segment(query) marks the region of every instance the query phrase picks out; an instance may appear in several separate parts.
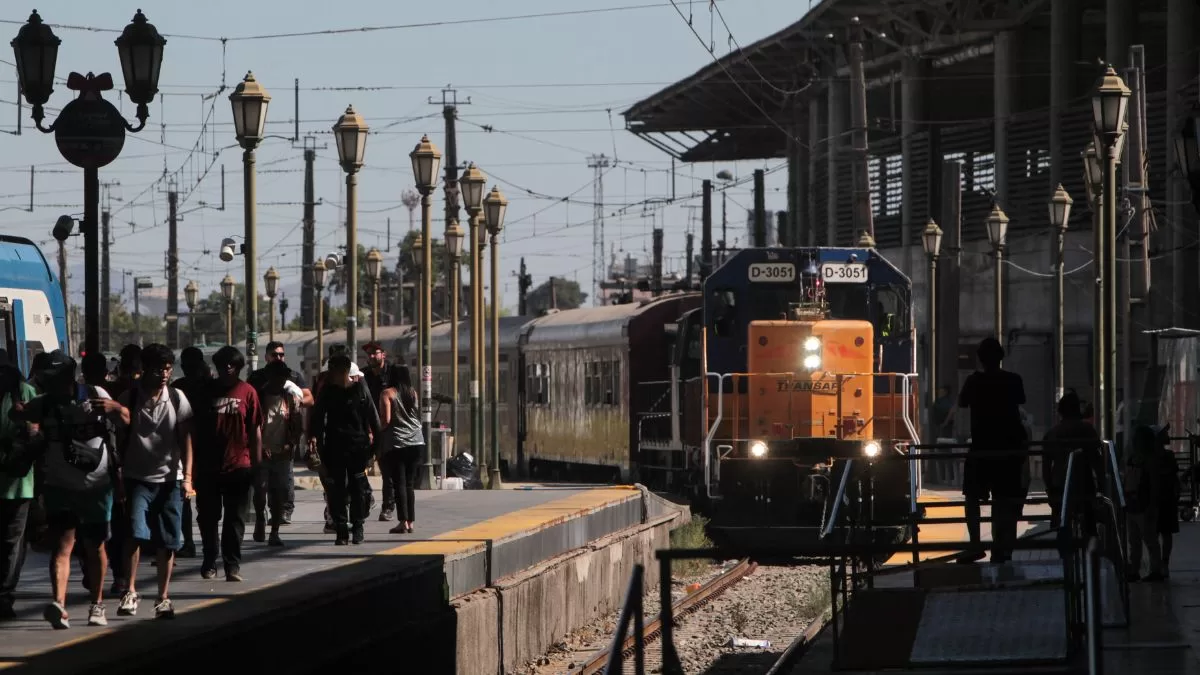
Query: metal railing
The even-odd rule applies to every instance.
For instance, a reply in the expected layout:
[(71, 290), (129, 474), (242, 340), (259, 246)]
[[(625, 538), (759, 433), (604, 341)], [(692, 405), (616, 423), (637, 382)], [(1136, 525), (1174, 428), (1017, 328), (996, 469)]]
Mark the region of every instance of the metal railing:
[[(609, 657), (604, 671), (605, 675), (620, 675), (623, 671), (623, 644), (632, 624), (634, 644), (635, 673), (641, 675), (645, 672), (644, 617), (644, 609), (642, 600), (644, 593), (644, 566), (639, 563), (634, 566), (618, 622), (609, 651)], [(668, 597), (671, 584), (667, 583)]]

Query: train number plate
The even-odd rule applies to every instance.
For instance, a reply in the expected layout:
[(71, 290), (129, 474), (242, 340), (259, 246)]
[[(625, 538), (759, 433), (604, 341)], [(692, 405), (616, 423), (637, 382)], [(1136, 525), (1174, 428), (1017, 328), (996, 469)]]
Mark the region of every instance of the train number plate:
[(821, 263), (821, 273), (825, 283), (867, 283), (867, 266), (863, 263)]
[(749, 267), (749, 281), (756, 283), (777, 283), (794, 281), (796, 277), (795, 264), (788, 262), (771, 262), (767, 263), (752, 263)]

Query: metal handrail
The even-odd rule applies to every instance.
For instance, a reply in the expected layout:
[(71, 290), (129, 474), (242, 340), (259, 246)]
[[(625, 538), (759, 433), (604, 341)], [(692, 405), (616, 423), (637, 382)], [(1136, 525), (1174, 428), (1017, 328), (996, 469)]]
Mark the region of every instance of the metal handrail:
[(1124, 489), (1116, 455), (1115, 441), (1107, 440), (1103, 442), (1107, 449), (1113, 474), (1114, 486), (1118, 501), (1123, 510), (1126, 506)]
[(711, 499), (715, 496), (713, 489), (713, 480), (711, 453), (711, 445), (719, 426), (723, 419), (723, 384), (726, 377), (732, 378), (733, 374), (706, 372), (704, 377), (716, 377), (718, 386), (717, 409), (717, 415), (705, 438), (703, 459), (704, 463), (706, 496)]
[(854, 459), (847, 459), (843, 471), (842, 477), (839, 483), (839, 487), (835, 496), (833, 509), (820, 536), (822, 539), (831, 534), (835, 523), (837, 522), (841, 506), (845, 497), (845, 492), (848, 481), (853, 465)]
[(1101, 675), (1103, 671), (1103, 624), (1101, 604), (1099, 563), (1100, 553), (1100, 543), (1093, 537), (1088, 541), (1085, 560), (1085, 605), (1086, 609), (1085, 620), (1088, 671), (1089, 675)]
[(1060, 521), (1058, 525), (1060, 528), (1065, 526), (1067, 521), (1068, 513), (1067, 507), (1069, 502), (1072, 483), (1074, 476), (1074, 465), (1076, 456), (1082, 450), (1075, 450), (1070, 455), (1068, 459), (1067, 470), (1067, 477), (1064, 486), (1061, 504)]
[[(623, 642), (632, 622), (633, 629), (635, 666), (634, 671), (637, 675), (644, 675), (644, 610), (642, 600), (644, 592), (644, 564), (638, 563), (634, 567), (623, 604), (619, 620), (613, 636), (605, 669), (605, 675), (618, 675), (623, 672)], [(660, 580), (661, 583), (669, 584), (669, 580)]]

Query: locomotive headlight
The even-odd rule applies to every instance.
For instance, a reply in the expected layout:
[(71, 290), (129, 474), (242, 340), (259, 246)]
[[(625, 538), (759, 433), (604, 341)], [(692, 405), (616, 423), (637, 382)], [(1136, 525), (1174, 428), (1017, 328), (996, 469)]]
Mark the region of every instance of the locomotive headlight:
[(803, 346), (805, 351), (810, 353), (814, 353), (819, 351), (822, 345), (821, 339), (816, 336), (809, 336), (805, 341)]
[(768, 453), (768, 447), (766, 443), (762, 441), (753, 441), (749, 447), (749, 452), (752, 457), (757, 458), (764, 458)]
[(881, 445), (875, 441), (867, 441), (863, 447), (863, 451), (866, 457), (871, 458), (877, 457), (881, 451)]
[(815, 370), (821, 366), (821, 357), (816, 354), (809, 354), (804, 357), (803, 366), (808, 370)]

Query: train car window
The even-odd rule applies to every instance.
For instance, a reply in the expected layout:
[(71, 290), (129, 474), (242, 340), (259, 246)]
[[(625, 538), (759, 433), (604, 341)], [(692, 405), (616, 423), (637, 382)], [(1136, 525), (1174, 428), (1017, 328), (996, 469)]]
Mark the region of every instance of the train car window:
[(0, 300), (0, 339), (2, 339), (2, 346), (12, 358), (17, 358), (16, 350), (15, 323), (13, 319), (11, 305), (5, 300)]
[(34, 356), (45, 351), (43, 344), (41, 342), (33, 341), (26, 341), (25, 343), (26, 363), (32, 364)]
[(609, 361), (600, 362), (599, 394), (597, 403), (607, 406), (614, 406), (613, 362)]
[(527, 400), (529, 405), (550, 406), (549, 390), (550, 378), (550, 364), (539, 363), (526, 366), (527, 388)]
[(608, 405), (616, 406), (620, 406), (620, 394), (623, 385), (621, 375), (620, 361), (611, 361), (611, 373)]
[(878, 338), (899, 337), (906, 336), (909, 330), (908, 319), (909, 310), (906, 299), (899, 289), (891, 285), (882, 285), (871, 288), (871, 299), (873, 314), (872, 320)]
[(829, 308), (830, 318), (842, 320), (870, 320), (868, 291), (865, 284), (827, 284), (826, 289), (826, 300)]
[(713, 318), (713, 329), (715, 334), (720, 337), (728, 337), (734, 334), (737, 312), (737, 295), (733, 289), (717, 289), (713, 294), (716, 306)]
[(598, 375), (598, 363), (589, 361), (584, 364), (584, 399), (585, 405), (595, 405), (598, 401), (598, 393), (599, 388)]
[(506, 367), (500, 369), (499, 374), (500, 382), (498, 404), (506, 404), (508, 397), (508, 388), (507, 384), (509, 375), (509, 369)]

